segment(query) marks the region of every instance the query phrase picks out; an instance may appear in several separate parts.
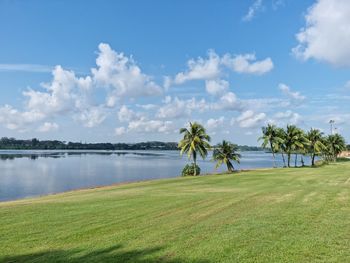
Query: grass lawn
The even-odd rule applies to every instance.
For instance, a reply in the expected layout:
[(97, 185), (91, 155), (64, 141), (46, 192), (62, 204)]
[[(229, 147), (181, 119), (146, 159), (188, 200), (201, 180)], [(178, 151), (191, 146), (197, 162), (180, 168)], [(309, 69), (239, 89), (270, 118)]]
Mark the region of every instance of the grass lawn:
[(350, 262), (350, 162), (344, 162), (317, 168), (273, 169), (252, 171), (231, 175), (221, 175), (186, 178), (167, 179), (70, 192), (33, 199), (0, 203), (0, 262), (211, 262)]

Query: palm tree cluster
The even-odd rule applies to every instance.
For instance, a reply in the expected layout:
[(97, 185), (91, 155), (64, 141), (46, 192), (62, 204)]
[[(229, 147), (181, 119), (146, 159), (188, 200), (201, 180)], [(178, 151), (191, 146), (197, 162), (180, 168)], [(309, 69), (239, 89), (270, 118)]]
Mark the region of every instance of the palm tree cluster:
[(180, 152), (181, 156), (186, 152), (189, 159), (193, 161), (193, 168), (189, 170), (193, 171), (193, 175), (196, 176), (199, 169), (197, 165), (197, 153), (204, 159), (208, 156), (208, 150), (214, 149), (213, 154), (213, 160), (216, 161), (216, 169), (223, 164), (227, 167), (228, 171), (231, 172), (234, 170), (233, 161), (240, 163), (239, 162), (241, 155), (237, 153), (238, 149), (237, 145), (227, 141), (223, 140), (223, 142), (213, 147), (210, 144), (211, 137), (206, 133), (205, 128), (200, 124), (196, 122), (190, 122), (188, 128), (180, 128), (180, 134), (183, 134), (183, 139), (179, 142), (178, 146), (181, 151)]
[(311, 157), (311, 165), (314, 166), (316, 156), (320, 156), (326, 161), (336, 161), (337, 157), (342, 151), (346, 149), (345, 139), (339, 134), (325, 136), (320, 130), (311, 128), (308, 133), (294, 125), (287, 125), (286, 129), (280, 128), (268, 123), (268, 125), (262, 128), (262, 132), (263, 136), (258, 139), (262, 141), (262, 147), (270, 149), (273, 159), (274, 167), (276, 167), (275, 156), (277, 154), (281, 154), (283, 159), (284, 167), (291, 167), (291, 159), (293, 155), (295, 156), (294, 161), (294, 166), (297, 167), (298, 157), (300, 155), (302, 165), (304, 165), (303, 156), (308, 155)]

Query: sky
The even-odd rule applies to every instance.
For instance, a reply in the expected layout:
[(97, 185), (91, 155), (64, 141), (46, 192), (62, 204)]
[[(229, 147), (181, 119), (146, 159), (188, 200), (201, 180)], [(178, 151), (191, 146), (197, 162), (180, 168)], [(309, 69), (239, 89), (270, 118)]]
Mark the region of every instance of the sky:
[(134, 0), (71, 1), (65, 0), (41, 1), (0, 0), (0, 137), (55, 139), (69, 141), (104, 142), (176, 141), (180, 138), (179, 129), (187, 126), (189, 121), (196, 121), (203, 124), (214, 143), (226, 139), (238, 144), (258, 145), (262, 126), (270, 123), (283, 127), (289, 124), (297, 125), (304, 129), (317, 128), (328, 134), (330, 130), (329, 120), (334, 120), (336, 130), (350, 142), (350, 0), (247, 0), (243, 1), (225, 0), (179, 0), (175, 1), (153, 0), (138, 1)]

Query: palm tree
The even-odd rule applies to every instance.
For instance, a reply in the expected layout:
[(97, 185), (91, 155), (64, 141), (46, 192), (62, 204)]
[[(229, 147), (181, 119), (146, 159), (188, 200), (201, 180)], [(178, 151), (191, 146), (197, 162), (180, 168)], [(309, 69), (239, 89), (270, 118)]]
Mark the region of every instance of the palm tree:
[(298, 143), (296, 143), (294, 147), (295, 157), (295, 167), (297, 167), (298, 155), (300, 152), (301, 156), (301, 160), (303, 167), (304, 165), (303, 156), (306, 152), (307, 149), (309, 145), (309, 141), (305, 133), (302, 129), (298, 128), (297, 127), (298, 139)]
[(344, 137), (343, 137), (339, 134), (335, 134), (333, 135), (329, 135), (327, 138), (327, 145), (329, 148), (329, 153), (331, 154), (332, 160), (332, 161), (336, 161), (337, 157), (342, 151), (346, 149), (346, 145)]
[(286, 151), (285, 143), (286, 133), (284, 129), (282, 128), (277, 128), (277, 137), (279, 138), (278, 143), (278, 148), (281, 153), (284, 165), (285, 168), (286, 166), (286, 162), (284, 154)]
[(302, 131), (294, 125), (287, 125), (285, 141), (285, 148), (287, 155), (287, 163), (288, 167), (290, 167), (291, 155), (293, 152), (295, 153), (299, 150), (304, 148), (303, 140), (304, 140)]
[(228, 171), (231, 172), (235, 169), (231, 161), (235, 161), (238, 163), (240, 163), (241, 154), (237, 153), (238, 149), (237, 145), (234, 144), (227, 141), (223, 140), (221, 144), (218, 144), (213, 153), (213, 160), (217, 161), (216, 168), (217, 168), (223, 164), (227, 166)]
[(273, 159), (273, 166), (276, 167), (275, 157), (275, 153), (278, 151), (279, 146), (282, 141), (282, 139), (278, 137), (278, 131), (275, 125), (269, 124), (268, 123), (267, 127), (262, 127), (262, 130), (263, 136), (258, 139), (263, 141), (262, 146), (264, 148), (266, 148), (268, 145), (270, 148), (272, 153)]
[[(180, 128), (180, 134), (183, 134), (183, 139), (179, 142), (178, 146), (181, 150), (180, 154), (187, 153), (188, 158), (193, 160), (195, 167), (197, 167), (197, 151), (204, 160), (208, 153), (207, 149), (211, 148), (210, 147), (210, 136), (206, 134), (205, 128), (200, 124), (196, 122), (193, 123), (189, 122), (189, 128)], [(194, 169), (194, 174), (196, 177), (196, 169)]]
[(310, 143), (309, 146), (309, 151), (311, 155), (311, 165), (314, 166), (315, 164), (315, 157), (320, 154), (321, 154), (325, 147), (324, 143), (323, 142), (323, 134), (320, 130), (311, 128), (311, 130), (307, 133), (307, 137)]

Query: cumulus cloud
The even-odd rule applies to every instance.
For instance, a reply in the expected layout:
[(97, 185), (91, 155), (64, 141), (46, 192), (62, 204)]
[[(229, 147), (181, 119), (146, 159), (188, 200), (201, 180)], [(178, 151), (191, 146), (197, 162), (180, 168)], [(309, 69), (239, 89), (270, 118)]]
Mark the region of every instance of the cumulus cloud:
[(233, 56), (230, 54), (225, 54), (222, 59), (222, 63), (229, 68), (235, 72), (240, 73), (245, 73), (250, 74), (261, 75), (266, 73), (272, 70), (274, 66), (271, 58), (264, 58), (266, 59), (260, 61), (256, 61), (256, 57), (255, 54), (248, 54)]
[(126, 128), (124, 127), (119, 127), (115, 129), (115, 134), (118, 136), (124, 135), (126, 132)]
[(44, 132), (49, 132), (58, 130), (59, 126), (58, 124), (49, 122), (47, 122), (43, 123), (40, 127), (39, 125), (38, 131), (41, 132), (46, 133)]
[(287, 96), (290, 100), (287, 104), (286, 106), (293, 105), (299, 105), (307, 98), (304, 96), (300, 94), (302, 93), (298, 92), (293, 92), (290, 88), (290, 87), (285, 84), (281, 83), (280, 83), (278, 87), (280, 87), (279, 88), (285, 96)]
[(97, 85), (109, 88), (109, 94), (107, 100), (107, 105), (111, 107), (115, 106), (117, 99), (124, 96), (131, 97), (159, 95), (162, 93), (162, 88), (152, 80), (152, 77), (143, 73), (140, 68), (133, 59), (115, 51), (107, 44), (101, 43), (99, 46), (99, 52), (96, 60), (97, 68), (91, 69), (93, 78)]
[(235, 122), (239, 124), (239, 127), (244, 128), (255, 128), (262, 125), (262, 124), (266, 117), (266, 114), (264, 113), (257, 113), (257, 114), (253, 111), (250, 110), (242, 112), (242, 114), (235, 119)]
[(210, 130), (215, 130), (223, 125), (225, 120), (224, 116), (222, 116), (217, 119), (212, 118), (208, 119), (206, 123), (206, 127)]
[(288, 111), (282, 112), (278, 112), (273, 115), (273, 119), (271, 119), (267, 122), (272, 123), (281, 126), (289, 124), (295, 125), (299, 124), (301, 120), (301, 116), (297, 113), (289, 110)]
[(175, 84), (181, 84), (187, 81), (192, 80), (203, 80), (217, 78), (220, 74), (220, 57), (212, 50), (208, 50), (208, 58), (205, 59), (200, 57), (197, 59), (192, 59), (187, 62), (188, 70), (184, 72), (181, 72), (176, 75), (174, 80)]
[[(126, 97), (131, 98), (142, 96), (158, 95), (162, 93), (162, 88), (153, 81), (152, 77), (142, 72), (140, 68), (132, 58), (116, 52), (107, 44), (101, 43), (96, 61), (97, 68), (91, 68), (91, 75), (80, 77), (76, 76), (74, 71), (64, 69), (60, 66), (56, 66), (52, 71), (52, 80), (48, 83), (42, 84), (40, 89), (28, 89), (23, 92), (25, 110), (20, 110), (7, 106), (1, 107), (0, 123), (10, 129), (23, 129), (24, 126), (59, 116), (64, 116), (69, 115), (75, 120), (82, 123), (86, 127), (94, 127), (102, 123), (107, 117), (107, 107), (114, 107), (118, 99)], [(96, 103), (94, 94), (102, 87), (107, 88), (107, 94), (106, 103)], [(23, 66), (15, 68), (23, 70), (32, 69), (32, 67)]]
[(45, 117), (45, 116), (42, 112), (33, 110), (27, 111), (22, 112), (16, 109), (9, 105), (4, 105), (6, 106), (0, 107), (0, 123), (4, 125), (7, 128), (11, 130), (24, 130), (28, 127), (27, 126), (37, 122), (42, 121)]
[(212, 106), (212, 108), (218, 110), (226, 110), (241, 111), (242, 109), (242, 104), (241, 102), (233, 92), (228, 92), (221, 96), (217, 103), (216, 101)]
[(80, 121), (83, 125), (84, 126), (90, 128), (95, 127), (99, 125), (106, 119), (107, 115), (107, 114), (104, 108), (100, 107), (92, 107), (88, 108), (79, 112), (75, 117), (76, 120)]
[(152, 110), (158, 107), (157, 106), (156, 104), (137, 104), (136, 106), (145, 110)]
[(263, 6), (262, 3), (264, 1), (260, 0), (255, 0), (251, 6), (249, 8), (247, 13), (242, 19), (243, 21), (248, 22), (252, 20), (256, 15), (256, 13), (260, 11), (261, 10)]
[(221, 95), (227, 91), (229, 87), (229, 82), (225, 80), (221, 80), (219, 79), (217, 80), (207, 80), (205, 84), (206, 88), (206, 91), (211, 95), (217, 96)]
[(208, 50), (208, 58), (204, 59), (200, 57), (197, 59), (192, 59), (188, 61), (188, 67), (187, 71), (178, 73), (172, 81), (168, 76), (165, 81), (167, 88), (173, 83), (179, 85), (191, 80), (205, 80), (212, 85), (212, 81), (221, 82), (217, 79), (223, 74), (223, 69), (227, 68), (237, 73), (251, 74), (256, 75), (262, 75), (272, 70), (274, 66), (271, 58), (269, 57), (259, 61), (256, 58), (255, 54), (234, 55), (227, 53), (221, 57), (212, 50)]
[(175, 118), (179, 118), (186, 117), (190, 116), (192, 112), (203, 112), (208, 109), (210, 108), (210, 106), (204, 99), (198, 100), (197, 99), (193, 98), (186, 100), (182, 100), (177, 97), (173, 98), (169, 96), (166, 96), (163, 102), (165, 104), (159, 108), (156, 117), (162, 119)]
[(53, 79), (51, 83), (47, 83), (42, 85), (45, 90), (43, 91), (37, 91), (30, 89), (22, 93), (27, 99), (26, 105), (29, 110), (36, 110), (48, 115), (67, 113), (76, 107), (82, 107), (85, 102), (84, 100), (86, 92), (91, 88), (91, 79), (89, 76), (85, 78), (77, 78), (74, 73), (75, 72), (65, 70), (60, 66), (56, 66), (52, 73)]
[(139, 119), (129, 122), (128, 127), (128, 131), (132, 131), (144, 133), (154, 132), (158, 132), (163, 133), (163, 132), (167, 133), (173, 130), (174, 130), (173, 123), (172, 121), (151, 120), (147, 119), (143, 117)]
[(120, 109), (118, 113), (118, 118), (120, 122), (128, 122), (132, 120), (136, 117), (136, 113), (128, 108), (127, 106), (123, 105)]
[(347, 0), (319, 0), (308, 9), (305, 17), (306, 23), (305, 27), (301, 28), (299, 33), (296, 36), (297, 40), (299, 43), (293, 50), (294, 54), (298, 57), (305, 60), (312, 58), (329, 63), (336, 66), (350, 66), (350, 2)]

